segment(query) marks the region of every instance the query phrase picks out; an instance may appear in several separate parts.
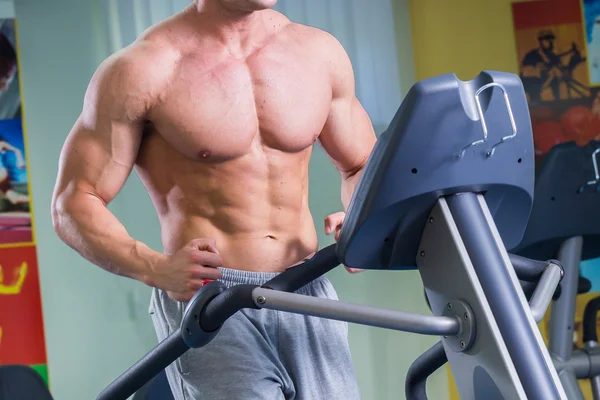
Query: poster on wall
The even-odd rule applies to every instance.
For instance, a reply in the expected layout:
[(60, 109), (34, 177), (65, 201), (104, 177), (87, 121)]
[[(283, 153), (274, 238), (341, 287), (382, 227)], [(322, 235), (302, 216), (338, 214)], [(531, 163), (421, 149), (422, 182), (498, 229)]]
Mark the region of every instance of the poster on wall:
[(33, 242), (33, 234), (31, 226), (30, 205), (30, 199), (28, 187), (28, 177), (25, 153), (25, 143), (21, 115), (21, 99), (18, 72), (15, 19), (0, 19), (0, 245), (8, 244)]
[(31, 195), (30, 191), (26, 133), (22, 113), (21, 81), (18, 56), (18, 45), (16, 24), (12, 3), (4, 1), (0, 10), (0, 365), (16, 364), (29, 366), (40, 374), (47, 383), (48, 375), (37, 254), (31, 209)]
[(520, 73), (530, 106), (537, 163), (541, 162), (549, 150), (558, 144), (573, 141), (582, 146), (597, 138), (600, 131), (600, 100), (598, 89), (593, 88), (589, 80), (587, 46), (580, 0), (549, 0), (540, 2), (526, 2), (513, 4), (513, 14), (517, 53)]

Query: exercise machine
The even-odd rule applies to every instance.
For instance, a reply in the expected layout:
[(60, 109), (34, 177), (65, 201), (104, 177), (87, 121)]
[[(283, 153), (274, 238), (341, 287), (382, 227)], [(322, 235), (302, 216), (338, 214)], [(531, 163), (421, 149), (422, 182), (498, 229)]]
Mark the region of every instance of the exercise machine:
[(597, 347), (596, 316), (599, 301), (591, 301), (584, 313), (583, 332), (585, 348), (574, 350), (576, 300), (577, 294), (582, 292), (580, 261), (600, 257), (600, 176), (598, 166), (598, 156), (600, 152), (600, 142), (593, 141), (582, 147), (573, 142), (556, 145), (546, 156), (540, 166), (535, 185), (535, 198), (531, 215), (521, 244), (513, 252), (520, 255), (540, 260), (556, 257), (563, 266), (565, 274), (561, 283), (561, 292), (552, 303), (548, 333), (548, 345), (550, 353), (569, 399), (584, 400), (577, 379), (591, 379), (595, 399), (600, 399), (600, 351)]
[[(154, 376), (191, 348), (203, 347), (213, 339), (226, 319), (243, 308), (278, 310), (439, 337), (441, 341), (413, 362), (406, 378), (407, 399), (425, 399), (426, 378), (448, 360), (462, 399), (567, 400), (565, 391), (537, 326), (547, 308), (563, 274), (559, 261), (542, 262), (509, 255), (506, 249), (515, 247), (521, 242), (533, 204), (534, 174), (534, 148), (528, 106), (521, 80), (516, 75), (485, 70), (472, 81), (462, 82), (452, 73), (418, 82), (411, 88), (386, 132), (380, 136), (370, 156), (349, 206), (338, 243), (324, 248), (303, 264), (290, 268), (262, 286), (240, 285), (227, 289), (218, 281), (203, 286), (187, 305), (180, 327), (107, 387), (99, 396), (100, 400), (126, 399)], [(354, 268), (398, 271), (418, 268), (434, 315), (423, 315), (301, 295), (293, 292), (341, 264)], [(531, 300), (527, 301), (519, 280), (537, 281)]]
[[(587, 351), (596, 351), (598, 347), (597, 325), (598, 313), (600, 310), (600, 296), (589, 301), (584, 310), (583, 323), (583, 337), (584, 349)], [(591, 391), (594, 400), (600, 400), (600, 372), (597, 370), (588, 373), (591, 384)]]

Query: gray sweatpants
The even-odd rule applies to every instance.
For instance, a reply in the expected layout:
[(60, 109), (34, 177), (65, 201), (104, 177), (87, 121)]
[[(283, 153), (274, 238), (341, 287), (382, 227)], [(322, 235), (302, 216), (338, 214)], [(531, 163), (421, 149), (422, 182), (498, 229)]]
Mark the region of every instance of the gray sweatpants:
[[(244, 309), (228, 319), (212, 342), (200, 349), (191, 349), (166, 370), (171, 389), (176, 399), (187, 400), (272, 400), (288, 399), (301, 400), (354, 400), (360, 398), (347, 339), (347, 323), (270, 310)], [(162, 340), (179, 327), (185, 304), (174, 301), (163, 291), (154, 288), (151, 300), (150, 311), (158, 338)], [(257, 273), (223, 268), (221, 281), (228, 287), (239, 284), (261, 285), (277, 275), (272, 273)], [(296, 292), (302, 294), (337, 300), (337, 294), (328, 279), (321, 277)]]

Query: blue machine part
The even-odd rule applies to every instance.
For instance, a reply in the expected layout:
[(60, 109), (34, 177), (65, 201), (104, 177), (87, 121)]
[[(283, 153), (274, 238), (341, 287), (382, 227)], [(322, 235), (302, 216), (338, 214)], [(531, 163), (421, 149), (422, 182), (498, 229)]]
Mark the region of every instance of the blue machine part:
[(577, 236), (583, 236), (582, 260), (588, 260), (600, 257), (600, 180), (597, 175), (600, 158), (600, 142), (592, 141), (581, 148), (574, 141), (557, 145), (547, 154), (537, 173), (535, 187), (535, 198), (532, 213), (522, 242), (513, 251), (523, 256), (540, 260), (555, 258), (561, 245), (565, 240)]
[(337, 248), (338, 257), (347, 266), (365, 269), (414, 269), (419, 242), (430, 211), (439, 197), (464, 192), (484, 193), (500, 234), (507, 248), (514, 247), (521, 241), (532, 208), (534, 181), (534, 150), (531, 124), (527, 101), (521, 80), (514, 74), (491, 71), (484, 71), (471, 81), (461, 81), (452, 73), (421, 81), (412, 87), (386, 132), (381, 135), (369, 159), (349, 207)]

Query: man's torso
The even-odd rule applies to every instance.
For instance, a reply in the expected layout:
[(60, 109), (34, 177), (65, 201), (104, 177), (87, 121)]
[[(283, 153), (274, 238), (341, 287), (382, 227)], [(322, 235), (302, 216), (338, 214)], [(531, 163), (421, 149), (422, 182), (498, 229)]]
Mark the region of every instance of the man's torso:
[(314, 29), (290, 23), (280, 14), (268, 10), (273, 20), (273, 29), (257, 32), (255, 44), (247, 49), (232, 50), (198, 30), (195, 35), (178, 38), (177, 20), (168, 22), (154, 31), (151, 35), (167, 35), (179, 55), (173, 77), (159, 104), (151, 109), (135, 168), (148, 190), (159, 215), (165, 252), (173, 253), (194, 238), (215, 238), (226, 267), (259, 271), (279, 271), (314, 252), (318, 246), (313, 220), (308, 207), (308, 167), (313, 145), (327, 120), (331, 101), (330, 67), (321, 56)]

